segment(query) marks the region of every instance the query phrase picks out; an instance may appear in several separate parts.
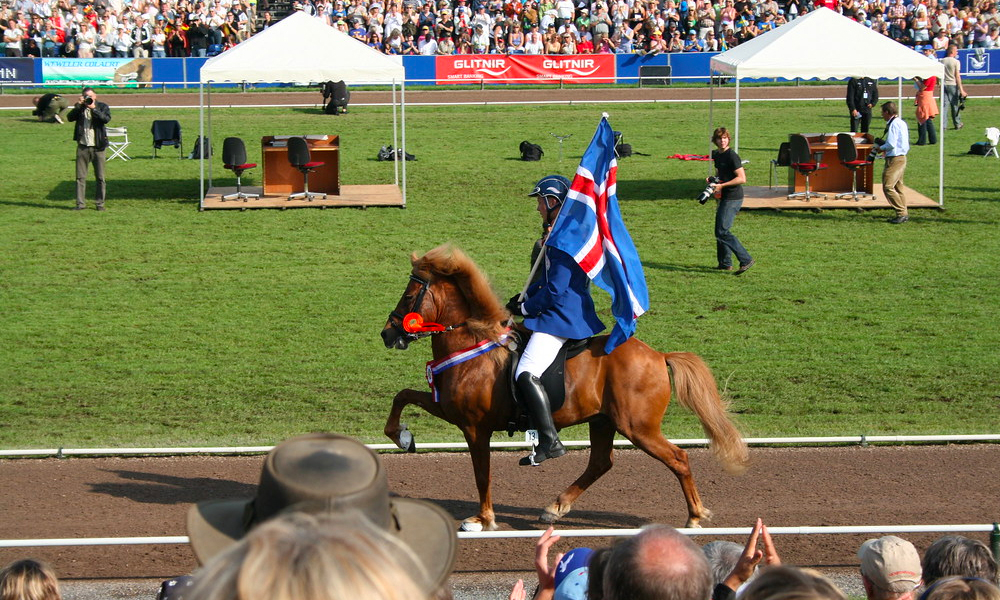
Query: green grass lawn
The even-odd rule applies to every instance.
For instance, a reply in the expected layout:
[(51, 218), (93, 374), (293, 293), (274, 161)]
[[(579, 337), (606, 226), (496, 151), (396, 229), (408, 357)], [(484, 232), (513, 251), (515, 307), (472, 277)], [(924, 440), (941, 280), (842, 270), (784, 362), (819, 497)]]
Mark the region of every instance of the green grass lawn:
[[(998, 100), (978, 100), (960, 132), (947, 132), (945, 211), (918, 210), (903, 227), (885, 224), (891, 211), (743, 212), (733, 228), (759, 263), (742, 279), (714, 271), (713, 210), (694, 201), (707, 173), (706, 163), (665, 160), (667, 154), (708, 152), (708, 105), (619, 105), (408, 108), (408, 150), (419, 158), (408, 165), (408, 208), (198, 212), (198, 162), (178, 159), (170, 147), (152, 160), (149, 127), (153, 118), (179, 118), (189, 148), (197, 134), (197, 109), (115, 110), (115, 97), (106, 94), (115, 124), (130, 127), (132, 161), (108, 164), (109, 212), (74, 212), (72, 128), (33, 122), (28, 110), (2, 112), (0, 229), (0, 448), (269, 443), (309, 430), (333, 430), (378, 443), (391, 396), (402, 387), (426, 388), (422, 366), (431, 356), (428, 342), (416, 343), (406, 352), (386, 350), (377, 335), (407, 281), (409, 255), (450, 241), (468, 252), (489, 275), (503, 299), (521, 288), (538, 222), (528, 191), (536, 179), (553, 171), (570, 177), (604, 109), (640, 155), (621, 160), (618, 186), (622, 210), (645, 266), (652, 307), (639, 321), (638, 336), (658, 349), (698, 352), (713, 368), (747, 435), (996, 433), (1000, 422), (1000, 329), (997, 316), (1000, 196), (1000, 160), (963, 154), (1000, 112)], [(392, 164), (374, 161), (379, 147), (392, 141), (389, 109), (360, 107), (337, 119), (306, 109), (217, 109), (212, 112), (214, 149), (230, 134), (247, 139), (251, 161), (260, 162), (258, 138), (268, 134), (331, 133), (341, 135), (343, 184), (392, 183)], [(769, 160), (790, 131), (837, 131), (847, 123), (841, 103), (744, 103), (740, 147), (752, 185), (767, 185)], [(937, 198), (937, 147), (913, 147), (905, 182), (928, 196)], [(404, 417), (423, 441), (459, 441), (459, 430), (413, 409)], [(701, 437), (695, 418), (675, 406), (663, 422), (672, 437)], [(542, 144), (547, 154), (538, 164), (518, 161), (517, 144), (525, 139)], [(217, 184), (235, 184), (218, 157), (212, 161)], [(732, 104), (714, 107), (717, 124), (732, 124)], [(569, 134), (562, 162), (552, 133)], [(260, 182), (260, 168), (244, 175), (244, 185)], [(608, 297), (594, 290), (605, 317)]]

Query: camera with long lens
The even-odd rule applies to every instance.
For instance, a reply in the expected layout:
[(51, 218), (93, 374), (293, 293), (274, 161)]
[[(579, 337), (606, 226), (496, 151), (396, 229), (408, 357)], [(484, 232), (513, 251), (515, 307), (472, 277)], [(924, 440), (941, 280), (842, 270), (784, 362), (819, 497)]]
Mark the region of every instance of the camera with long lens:
[(84, 103), (88, 106), (89, 106), (93, 105), (94, 101), (92, 97), (86, 97), (84, 101)]
[(697, 198), (699, 204), (704, 204), (714, 195), (716, 186), (716, 185), (722, 181), (716, 176), (712, 176), (707, 179), (708, 183), (705, 189), (701, 192)]
[(883, 139), (876, 137), (873, 141), (873, 146), (870, 151), (866, 158), (866, 162), (874, 162), (878, 155), (879, 151), (879, 147), (885, 143)]

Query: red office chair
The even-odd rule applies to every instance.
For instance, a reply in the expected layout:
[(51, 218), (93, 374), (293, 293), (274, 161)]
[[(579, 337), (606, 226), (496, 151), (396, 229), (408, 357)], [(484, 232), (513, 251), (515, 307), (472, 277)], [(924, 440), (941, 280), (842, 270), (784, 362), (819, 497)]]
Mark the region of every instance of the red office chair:
[(852, 175), (852, 191), (848, 193), (837, 194), (834, 198), (850, 198), (855, 201), (859, 201), (859, 196), (875, 198), (873, 195), (863, 192), (858, 193), (856, 188), (857, 178), (857, 170), (873, 163), (864, 159), (859, 159), (856, 145), (853, 136), (847, 133), (839, 133), (837, 136), (838, 150), (838, 154), (841, 164), (850, 170)]
[(325, 162), (312, 161), (308, 144), (304, 138), (300, 137), (293, 137), (288, 139), (288, 159), (291, 165), (303, 173), (304, 179), (304, 191), (291, 194), (288, 199), (290, 200), (303, 198), (311, 201), (315, 198), (325, 199), (327, 196), (325, 193), (309, 192), (308, 179), (309, 172), (313, 172), (318, 168), (325, 165)]
[(813, 197), (827, 198), (826, 194), (811, 192), (809, 176), (817, 170), (829, 168), (826, 164), (819, 163), (812, 153), (807, 138), (800, 134), (793, 134), (790, 139), (791, 166), (802, 174), (805, 178), (805, 191), (789, 194), (787, 199), (799, 198), (807, 201)]
[(222, 155), (224, 163), (224, 168), (233, 171), (236, 177), (237, 183), (237, 189), (236, 193), (221, 196), (223, 201), (230, 200), (243, 200), (244, 202), (251, 198), (259, 198), (259, 194), (250, 194), (242, 192), (241, 183), (241, 176), (245, 170), (256, 167), (256, 163), (248, 163), (245, 145), (241, 138), (233, 137), (229, 137), (224, 140)]

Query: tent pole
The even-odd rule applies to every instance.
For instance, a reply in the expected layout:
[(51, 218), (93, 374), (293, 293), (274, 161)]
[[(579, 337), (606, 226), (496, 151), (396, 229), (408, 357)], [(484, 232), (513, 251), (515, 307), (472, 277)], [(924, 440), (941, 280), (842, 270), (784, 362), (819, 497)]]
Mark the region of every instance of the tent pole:
[[(199, 79), (199, 134), (204, 135), (204, 114), (205, 110), (204, 99), (204, 83)], [(205, 186), (205, 181), (204, 162), (200, 161), (200, 182), (199, 209), (204, 210)]]
[[(944, 143), (946, 115), (942, 112), (939, 115), (939, 149), (939, 206), (943, 206), (944, 169), (943, 167), (944, 161)], [(944, 109), (944, 86), (939, 84), (939, 105)], [(938, 80), (940, 83), (943, 79)]]
[[(397, 113), (397, 95), (396, 81), (393, 79), (392, 86), (392, 108), (393, 130), (393, 148), (399, 148)], [(394, 159), (394, 182), (397, 187), (399, 186), (399, 161)]]
[[(206, 91), (207, 101), (207, 136), (203, 137), (201, 143), (203, 147), (198, 149), (203, 165), (208, 157), (206, 157), (204, 152), (205, 140), (209, 140), (209, 152), (211, 152), (211, 148), (210, 139), (212, 135), (211, 86), (210, 81)], [(213, 182), (211, 162), (208, 162), (208, 182), (209, 188), (212, 188)]]
[(403, 75), (403, 80), (399, 85), (399, 113), (403, 128), (403, 178), (403, 208), (406, 208), (406, 75)]
[(736, 79), (735, 115), (735, 137), (733, 145), (735, 153), (739, 152), (740, 115), (740, 79), (737, 74)]
[[(710, 99), (709, 122), (709, 133), (706, 137), (710, 139), (714, 130), (714, 79), (710, 68)], [(709, 176), (712, 176), (712, 165), (707, 162), (706, 167)], [(711, 142), (709, 142), (709, 149), (708, 156), (711, 156)]]
[(897, 77), (897, 106), (901, 112), (903, 104), (902, 85), (902, 77)]

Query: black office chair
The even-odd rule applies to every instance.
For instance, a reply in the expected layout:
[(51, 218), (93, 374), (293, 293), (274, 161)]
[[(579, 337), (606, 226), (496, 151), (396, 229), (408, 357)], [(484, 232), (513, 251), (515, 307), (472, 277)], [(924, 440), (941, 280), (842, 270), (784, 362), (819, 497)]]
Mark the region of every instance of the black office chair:
[(828, 165), (821, 163), (814, 157), (806, 137), (800, 134), (793, 134), (790, 139), (790, 148), (791, 166), (805, 177), (805, 191), (789, 194), (787, 199), (802, 199), (806, 201), (813, 197), (826, 198), (826, 194), (812, 192), (810, 188), (810, 175), (816, 171), (828, 168)]
[(311, 201), (315, 198), (325, 199), (327, 196), (325, 193), (309, 192), (308, 177), (309, 173), (326, 164), (324, 162), (312, 161), (308, 144), (304, 138), (300, 137), (292, 137), (288, 139), (288, 159), (291, 165), (303, 173), (304, 181), (304, 191), (291, 194), (288, 199), (291, 200), (304, 198)]
[(233, 171), (236, 177), (237, 185), (237, 189), (236, 193), (221, 196), (223, 201), (230, 200), (243, 200), (244, 202), (251, 198), (260, 198), (260, 194), (250, 194), (242, 192), (241, 183), (241, 176), (245, 170), (257, 167), (256, 163), (248, 163), (245, 144), (241, 138), (233, 137), (229, 137), (224, 140), (222, 155), (224, 163), (224, 168)]
[(838, 156), (841, 164), (850, 170), (852, 175), (852, 191), (848, 193), (837, 194), (835, 198), (850, 198), (855, 201), (859, 201), (859, 196), (875, 198), (873, 195), (863, 192), (858, 193), (856, 188), (857, 178), (857, 170), (871, 164), (871, 162), (864, 159), (859, 159), (856, 145), (853, 136), (848, 133), (840, 133), (837, 135), (838, 151)]
[(782, 142), (779, 146), (777, 157), (770, 161), (769, 184), (769, 189), (773, 189), (773, 183), (776, 173), (777, 167), (787, 167), (791, 166), (790, 149), (790, 142)]
[(181, 132), (181, 127), (178, 121), (174, 120), (154, 120), (151, 127), (151, 131), (153, 138), (153, 157), (157, 157), (157, 150), (164, 146), (173, 146), (178, 148), (179, 152), (179, 158), (183, 158), (183, 152)]

